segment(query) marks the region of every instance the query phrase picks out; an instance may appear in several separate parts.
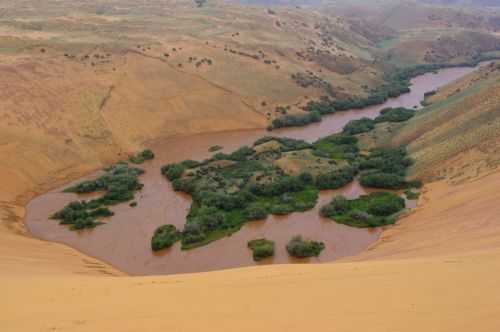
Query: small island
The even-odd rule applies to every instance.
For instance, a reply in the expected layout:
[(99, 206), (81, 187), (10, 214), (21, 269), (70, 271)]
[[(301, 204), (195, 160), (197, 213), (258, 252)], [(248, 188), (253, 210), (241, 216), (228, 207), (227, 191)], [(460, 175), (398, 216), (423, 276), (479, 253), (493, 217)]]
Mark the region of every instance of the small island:
[[(64, 192), (82, 194), (86, 194), (98, 192), (102, 192), (104, 195), (89, 201), (82, 200), (69, 203), (62, 209), (52, 214), (51, 219), (58, 220), (61, 225), (69, 225), (69, 230), (75, 230), (90, 229), (103, 224), (98, 218), (110, 217), (115, 214), (108, 207), (117, 204), (132, 201), (129, 206), (133, 207), (137, 206), (137, 202), (133, 201), (135, 192), (143, 188), (143, 184), (139, 182), (139, 176), (143, 174), (144, 170), (134, 167), (130, 167), (126, 161), (121, 161), (104, 169), (103, 174), (92, 180), (83, 181), (75, 185), (65, 189)], [(135, 164), (139, 164), (154, 158), (154, 154), (151, 150), (147, 149), (129, 158), (129, 161)]]
[(325, 246), (323, 242), (308, 240), (303, 239), (303, 236), (297, 235), (290, 240), (286, 247), (287, 251), (288, 251), (289, 255), (297, 258), (301, 258), (318, 257), (325, 248)]
[(349, 200), (340, 195), (333, 198), (331, 202), (321, 208), (321, 215), (334, 220), (339, 223), (354, 227), (362, 228), (383, 226), (393, 224), (396, 220), (395, 215), (406, 207), (404, 199), (393, 193), (385, 192), (375, 192), (368, 195), (364, 195), (356, 199)]
[(257, 239), (248, 242), (248, 248), (252, 250), (253, 257), (254, 261), (260, 261), (266, 258), (274, 256), (275, 246), (274, 241), (272, 241), (265, 239)]

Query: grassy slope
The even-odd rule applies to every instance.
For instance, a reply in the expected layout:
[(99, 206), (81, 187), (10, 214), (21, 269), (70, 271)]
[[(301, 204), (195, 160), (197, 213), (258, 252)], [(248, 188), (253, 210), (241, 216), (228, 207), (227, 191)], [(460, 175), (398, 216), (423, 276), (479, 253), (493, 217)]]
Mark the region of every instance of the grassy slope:
[(409, 152), (415, 157), (417, 161), (412, 170), (413, 176), (424, 177), (433, 179), (446, 178), (456, 182), (475, 177), (479, 174), (490, 171), (496, 168), (500, 161), (498, 157), (500, 119), (499, 112), (500, 98), (498, 91), (500, 84), (500, 66), (495, 64), (469, 76), (443, 89), (428, 101), (432, 103), (428, 110), (413, 119), (396, 134), (393, 139), (394, 143), (409, 142)]
[(460, 183), (469, 179), (474, 179), (479, 175), (494, 171), (500, 164), (499, 152), (500, 140), (499, 130), (500, 126), (500, 115), (499, 111), (500, 97), (497, 92), (500, 87), (500, 65), (497, 61), (467, 76), (442, 88), (433, 96), (427, 99), (429, 106), (404, 124), (386, 124), (378, 125), (374, 133), (361, 135), (361, 141), (365, 149), (378, 145), (387, 146), (397, 146), (407, 143), (409, 152), (417, 162), (410, 168), (411, 177), (426, 179), (427, 181), (444, 179), (452, 183)]

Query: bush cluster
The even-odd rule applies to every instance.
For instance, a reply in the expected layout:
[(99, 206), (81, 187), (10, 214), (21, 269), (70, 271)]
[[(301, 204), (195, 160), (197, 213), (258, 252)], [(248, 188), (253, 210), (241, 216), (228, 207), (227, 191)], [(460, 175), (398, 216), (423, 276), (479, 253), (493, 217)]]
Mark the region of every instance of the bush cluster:
[(358, 171), (352, 166), (349, 166), (324, 174), (317, 175), (316, 182), (316, 187), (321, 190), (339, 189), (344, 186), (353, 181), (354, 178)]
[(135, 155), (129, 157), (129, 161), (132, 163), (137, 164), (142, 164), (144, 161), (154, 159), (155, 156), (151, 149), (146, 149), (140, 152)]
[(352, 160), (356, 158), (359, 152), (359, 149), (357, 145), (358, 140), (355, 136), (349, 135), (340, 134), (336, 134), (320, 139), (313, 143), (314, 154), (321, 157), (343, 160), (342, 159)]
[(90, 193), (104, 190), (104, 194), (98, 198), (88, 201), (77, 201), (69, 203), (62, 209), (54, 213), (51, 217), (52, 219), (59, 220), (61, 224), (70, 225), (70, 230), (77, 230), (87, 228), (93, 228), (103, 223), (95, 220), (100, 217), (108, 217), (114, 214), (106, 206), (113, 205), (132, 200), (134, 196), (135, 191), (142, 189), (143, 185), (138, 181), (138, 176), (145, 172), (137, 168), (130, 168), (127, 163), (121, 162), (105, 169), (105, 174), (94, 180), (84, 181), (77, 184), (64, 190), (65, 192), (84, 193)]
[(304, 240), (301, 235), (297, 235), (290, 240), (286, 247), (288, 252), (291, 256), (299, 258), (316, 257), (320, 255), (321, 251), (323, 251), (325, 247), (324, 243), (310, 240)]
[(273, 120), (270, 129), (274, 129), (288, 127), (300, 126), (304, 126), (311, 123), (320, 122), (321, 120), (321, 114), (317, 111), (312, 111), (305, 114), (287, 115), (277, 118)]
[(390, 122), (394, 123), (395, 122), (403, 122), (408, 120), (414, 116), (415, 114), (415, 110), (400, 107), (398, 108), (386, 108), (382, 110), (381, 109), (380, 115), (375, 118), (375, 123)]
[(248, 248), (252, 250), (253, 256), (254, 261), (260, 261), (268, 257), (270, 257), (274, 256), (275, 246), (274, 242), (266, 239), (257, 239), (248, 242)]
[(311, 148), (312, 146), (311, 144), (303, 140), (294, 139), (290, 138), (283, 137), (265, 136), (255, 141), (253, 145), (254, 147), (271, 141), (277, 141), (281, 146), (280, 151), (285, 152), (301, 150)]
[(384, 192), (377, 192), (362, 196), (357, 199), (349, 200), (342, 196), (337, 196), (329, 203), (321, 208), (320, 212), (322, 216), (332, 219), (339, 223), (345, 224), (350, 226), (363, 228), (368, 227), (374, 227), (392, 224), (396, 221), (393, 215), (399, 212), (405, 208), (405, 203), (404, 199), (392, 193)]
[(155, 230), (154, 234), (151, 241), (151, 247), (153, 251), (158, 251), (162, 249), (171, 247), (172, 245), (180, 239), (180, 233), (174, 225), (165, 225), (161, 226)]
[(375, 128), (375, 121), (371, 119), (367, 118), (363, 118), (356, 120), (352, 120), (345, 125), (343, 129), (343, 133), (346, 135), (355, 135), (371, 131)]
[(385, 189), (403, 189), (414, 185), (414, 184), (405, 180), (406, 172), (407, 168), (412, 164), (412, 160), (408, 156), (405, 148), (389, 148), (387, 149), (376, 149), (372, 150), (368, 158), (360, 162), (359, 167), (362, 172), (360, 179), (361, 186)]

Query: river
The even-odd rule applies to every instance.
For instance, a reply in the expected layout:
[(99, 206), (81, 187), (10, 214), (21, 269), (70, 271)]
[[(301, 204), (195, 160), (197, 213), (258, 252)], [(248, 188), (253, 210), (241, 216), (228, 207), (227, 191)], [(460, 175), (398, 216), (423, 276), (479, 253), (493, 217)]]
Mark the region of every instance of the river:
[[(455, 80), (471, 72), (476, 68), (451, 68), (419, 76), (412, 80), (411, 92), (389, 100), (383, 104), (359, 110), (352, 110), (323, 117), (322, 122), (306, 126), (276, 130), (271, 133), (264, 130), (251, 130), (203, 134), (150, 142), (148, 146), (155, 152), (156, 158), (139, 166), (147, 171), (140, 179), (145, 188), (136, 194), (137, 207), (133, 208), (126, 203), (111, 208), (116, 214), (104, 224), (95, 229), (73, 232), (47, 217), (64, 206), (69, 202), (83, 197), (60, 192), (69, 185), (48, 192), (35, 198), (27, 205), (25, 223), (29, 231), (35, 236), (42, 239), (66, 244), (86, 254), (102, 260), (131, 275), (169, 274), (208, 271), (261, 264), (321, 262), (329, 262), (342, 257), (355, 255), (377, 241), (383, 229), (358, 229), (335, 223), (319, 216), (318, 210), (336, 194), (341, 193), (352, 199), (366, 192), (356, 181), (339, 190), (322, 192), (316, 208), (304, 213), (295, 213), (288, 216), (270, 216), (267, 220), (247, 223), (239, 232), (203, 247), (181, 252), (179, 243), (168, 249), (155, 253), (150, 248), (151, 237), (157, 227), (164, 224), (173, 224), (182, 230), (191, 201), (190, 196), (172, 191), (171, 184), (160, 175), (160, 167), (165, 164), (186, 159), (200, 160), (210, 156), (208, 148), (214, 145), (224, 146), (224, 152), (229, 152), (243, 145), (251, 144), (260, 137), (268, 135), (283, 136), (311, 141), (341, 131), (344, 125), (351, 120), (366, 117), (374, 118), (385, 107), (403, 107), (412, 108), (419, 105), (425, 93)], [(323, 241), (326, 247), (319, 257), (306, 260), (297, 260), (288, 256), (285, 246), (292, 236), (300, 234), (307, 238)], [(258, 263), (253, 261), (247, 242), (263, 236), (276, 242), (276, 252), (274, 257)], [(407, 202), (410, 208), (415, 202)]]

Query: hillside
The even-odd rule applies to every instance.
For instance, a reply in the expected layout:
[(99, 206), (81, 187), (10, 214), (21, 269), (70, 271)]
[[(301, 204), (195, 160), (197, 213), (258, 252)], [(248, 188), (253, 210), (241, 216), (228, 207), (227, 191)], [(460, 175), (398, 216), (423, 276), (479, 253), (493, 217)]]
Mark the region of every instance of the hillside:
[(499, 120), (499, 106), (500, 102), (498, 91), (500, 84), (500, 67), (498, 62), (493, 62), (479, 70), (451, 84), (440, 89), (426, 99), (427, 107), (405, 125), (379, 126), (375, 134), (363, 136), (366, 146), (381, 145), (385, 146), (407, 144), (409, 151), (416, 161), (411, 170), (412, 176), (430, 181), (445, 180), (451, 183), (459, 183), (476, 178), (480, 175), (494, 171), (499, 166), (498, 151), (500, 144), (498, 132)]

